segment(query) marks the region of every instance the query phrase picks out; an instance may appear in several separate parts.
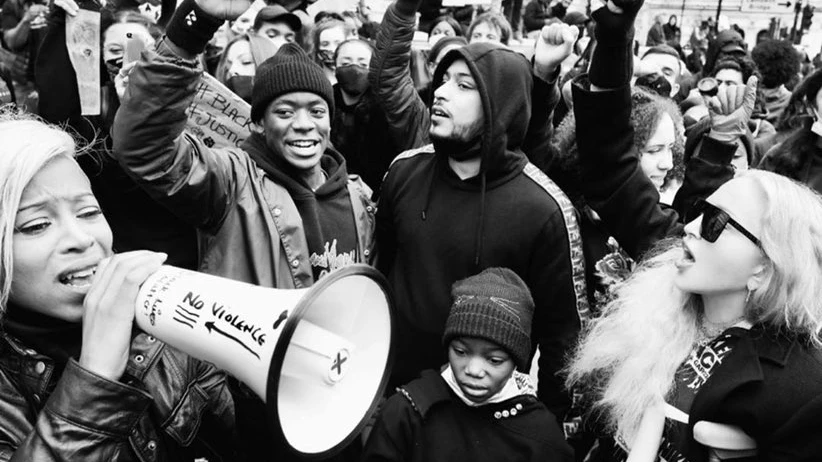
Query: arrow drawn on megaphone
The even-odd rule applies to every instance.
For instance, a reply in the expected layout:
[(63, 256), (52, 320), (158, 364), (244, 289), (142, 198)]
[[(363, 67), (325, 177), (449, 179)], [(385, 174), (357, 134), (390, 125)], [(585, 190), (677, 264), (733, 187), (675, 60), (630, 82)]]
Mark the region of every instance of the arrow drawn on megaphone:
[(242, 342), (242, 341), (226, 332), (218, 328), (213, 321), (205, 322), (205, 326), (209, 333), (213, 333), (215, 331), (220, 334), (232, 340), (240, 345), (260, 360), (260, 355)]

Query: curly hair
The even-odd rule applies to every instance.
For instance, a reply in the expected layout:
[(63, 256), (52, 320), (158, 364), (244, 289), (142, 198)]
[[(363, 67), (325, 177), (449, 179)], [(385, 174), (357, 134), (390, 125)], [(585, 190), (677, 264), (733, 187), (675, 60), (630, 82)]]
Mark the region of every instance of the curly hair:
[(788, 41), (766, 40), (758, 44), (752, 51), (751, 56), (757, 65), (762, 76), (762, 85), (766, 88), (775, 88), (788, 82), (793, 76), (799, 72), (800, 65), (798, 55), (792, 45)]
[[(673, 167), (668, 173), (665, 179), (666, 187), (673, 179), (680, 180), (684, 177), (684, 132), (683, 119), (678, 107), (672, 100), (657, 95), (641, 87), (633, 87), (632, 92), (632, 101), (631, 122), (634, 129), (634, 145), (639, 153), (643, 149), (657, 128), (663, 114), (668, 114), (674, 122), (676, 139), (673, 150)], [(579, 188), (580, 178), (575, 115), (570, 111), (557, 128), (551, 144), (554, 158), (549, 174), (578, 206), (584, 202)]]

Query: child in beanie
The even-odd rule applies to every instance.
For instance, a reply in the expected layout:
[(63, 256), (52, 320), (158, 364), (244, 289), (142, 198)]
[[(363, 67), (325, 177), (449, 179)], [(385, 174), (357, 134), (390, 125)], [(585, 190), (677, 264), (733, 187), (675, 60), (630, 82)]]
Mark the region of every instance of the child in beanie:
[(397, 393), (387, 400), (366, 444), (363, 461), (478, 461), (545, 461), (560, 462), (573, 460), (572, 450), (566, 443), (554, 415), (539, 401), (527, 375), (514, 369), (527, 370), (531, 351), (530, 337), (534, 303), (526, 285), (513, 271), (503, 268), (489, 268), (479, 274), (457, 282), (452, 287), (452, 306), (446, 324), (443, 342), (448, 351), (448, 363), (442, 372), (425, 371), (420, 378), (398, 389)]

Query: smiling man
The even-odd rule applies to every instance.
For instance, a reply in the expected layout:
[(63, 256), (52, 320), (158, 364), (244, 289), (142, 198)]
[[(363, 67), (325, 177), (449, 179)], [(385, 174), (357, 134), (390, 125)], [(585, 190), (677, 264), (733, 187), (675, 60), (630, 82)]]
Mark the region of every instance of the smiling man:
[[(187, 109), (202, 74), (196, 58), (222, 21), (203, 11), (195, 2), (188, 0), (180, 6), (155, 50), (146, 52), (129, 76), (129, 86), (116, 118), (113, 131), (115, 155), (124, 167), (151, 195), (197, 228), (200, 239), (200, 271), (262, 286), (286, 289), (306, 288), (331, 271), (353, 263), (370, 261), (373, 254), (374, 207), (369, 198), (371, 193), (362, 182), (348, 177), (343, 157), (330, 146), (330, 135), (334, 106), (333, 88), (320, 69), (296, 43), (288, 43), (256, 69), (252, 94), (252, 135), (237, 148), (213, 151), (194, 137), (184, 133)], [(240, 429), (254, 460), (268, 460), (271, 455), (262, 403), (256, 398), (236, 392)]]
[(254, 122), (253, 134), (238, 149), (216, 152), (183, 133), (187, 97), (197, 88), (170, 82), (184, 78), (194, 82), (200, 76), (197, 68), (173, 64), (175, 58), (195, 56), (185, 46), (177, 46), (175, 40), (186, 43), (188, 31), (172, 28), (150, 59), (139, 64), (131, 74), (129, 90), (114, 125), (115, 151), (120, 161), (154, 197), (197, 227), (201, 238), (201, 271), (264, 286), (282, 288), (306, 288), (322, 276), (345, 265), (369, 260), (373, 219), (368, 190), (361, 182), (349, 180), (343, 158), (329, 143), (334, 101), (332, 88), (322, 71), (296, 44), (286, 43), (276, 55), (259, 65), (253, 82), (251, 118)]

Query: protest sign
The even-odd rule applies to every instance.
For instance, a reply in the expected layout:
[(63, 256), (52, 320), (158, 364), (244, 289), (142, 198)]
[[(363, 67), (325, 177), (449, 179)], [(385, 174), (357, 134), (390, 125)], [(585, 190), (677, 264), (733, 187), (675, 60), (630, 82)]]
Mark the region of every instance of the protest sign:
[(78, 86), (82, 115), (97, 115), (101, 114), (100, 77), (100, 55), (101, 51), (100, 38), (100, 13), (80, 8), (76, 16), (66, 15), (66, 44), (70, 60), (75, 72)]
[(187, 109), (188, 121), (186, 130), (197, 137), (208, 147), (238, 147), (250, 134), (251, 119), (250, 114), (250, 105), (228, 89), (215, 78), (204, 72), (198, 85), (192, 102)]

